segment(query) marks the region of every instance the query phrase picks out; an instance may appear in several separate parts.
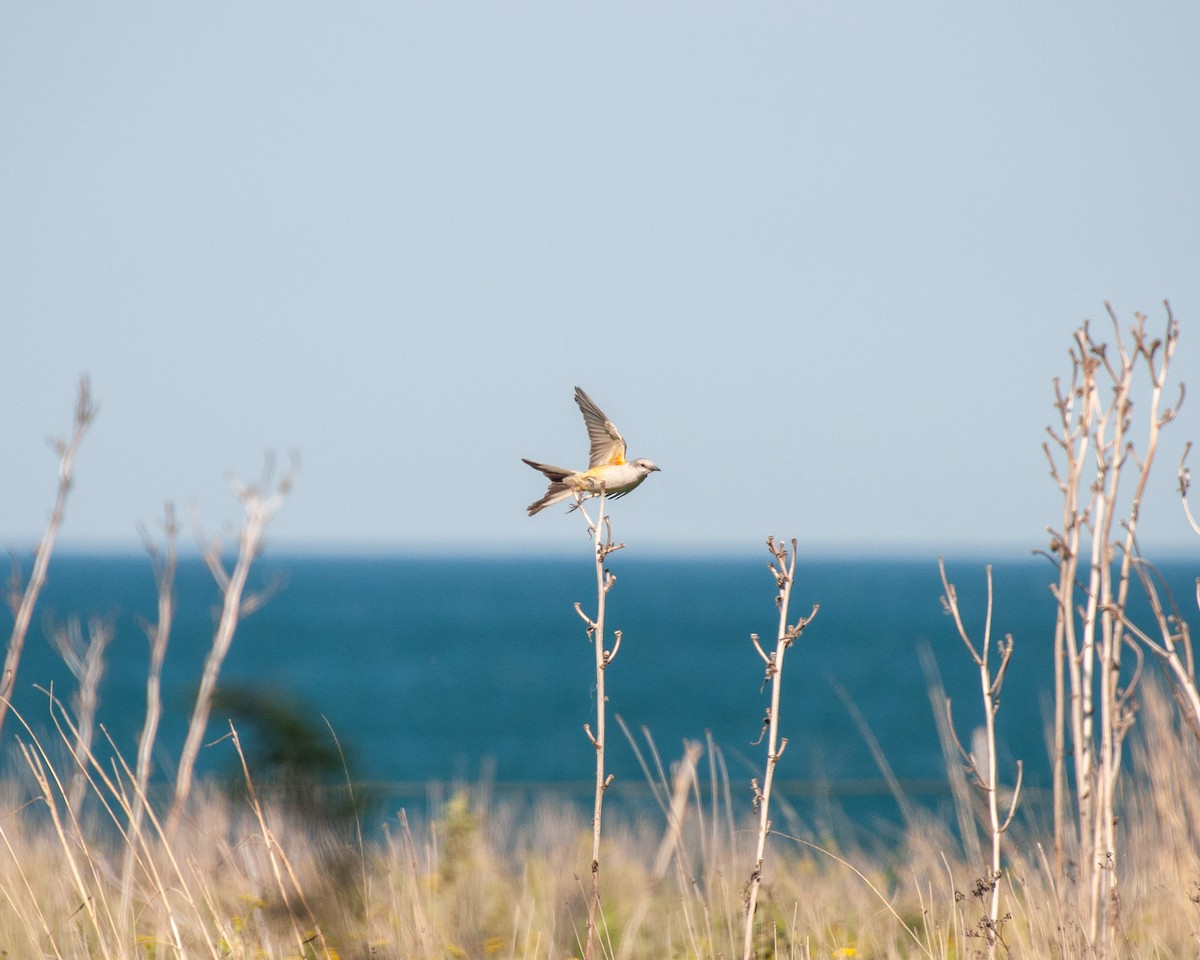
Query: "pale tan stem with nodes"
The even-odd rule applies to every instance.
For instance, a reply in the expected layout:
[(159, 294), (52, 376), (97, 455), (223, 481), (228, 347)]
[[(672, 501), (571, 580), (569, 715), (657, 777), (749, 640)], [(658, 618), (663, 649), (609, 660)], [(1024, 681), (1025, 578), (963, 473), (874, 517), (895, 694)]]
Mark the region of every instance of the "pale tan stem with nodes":
[(767, 546), (773, 558), (769, 566), (777, 585), (776, 605), (779, 611), (779, 622), (775, 650), (767, 655), (755, 634), (750, 638), (765, 664), (765, 681), (771, 683), (771, 705), (764, 721), (768, 741), (766, 765), (761, 789), (756, 778), (752, 782), (754, 803), (759, 819), (755, 864), (746, 891), (744, 924), (743, 960), (751, 960), (754, 956), (754, 923), (765, 860), (766, 842), (771, 830), (769, 804), (777, 764), (789, 741), (779, 735), (782, 669), (786, 651), (799, 637), (818, 612), (819, 605), (814, 605), (809, 616), (789, 626), (787, 621), (796, 560), (797, 540), (792, 538), (790, 555), (785, 546), (769, 536)]
[(9, 709), (24, 644), (38, 596), (46, 581), (48, 565), (65, 513), (66, 504), (73, 482), (74, 461), (79, 447), (96, 414), (96, 407), (91, 401), (89, 380), (83, 376), (79, 384), (74, 414), (72, 433), (68, 439), (54, 441), (54, 447), (59, 456), (59, 480), (55, 504), (35, 555), (31, 576), (24, 590), (20, 590), (18, 574), (15, 568), (8, 601), (15, 615), (0, 680), (0, 728), (2, 728)]
[(954, 585), (949, 582), (943, 560), (939, 558), (938, 565), (944, 591), (942, 601), (945, 611), (953, 617), (958, 634), (978, 668), (985, 717), (986, 763), (981, 771), (979, 758), (965, 750), (954, 729), (951, 717), (951, 701), (946, 699), (945, 706), (949, 730), (953, 734), (966, 765), (977, 786), (985, 795), (988, 808), (988, 822), (991, 840), (991, 860), (987, 878), (982, 878), (981, 889), (987, 893), (989, 902), (985, 925), (989, 959), (994, 957), (1000, 934), (1000, 879), (1002, 875), (1002, 837), (1011, 824), (1018, 805), (1023, 779), (1023, 763), (1018, 760), (1016, 782), (1006, 815), (1000, 819), (996, 740), (996, 718), (1000, 705), (1000, 694), (1013, 649), (1013, 640), (1009, 634), (999, 646), (1000, 662), (993, 675), (991, 660), (991, 632), (993, 615), (993, 586), (991, 565), (986, 567), (987, 603), (982, 644), (978, 649), (971, 640), (963, 622)]
[(597, 595), (597, 612), (594, 619), (588, 617), (577, 602), (574, 608), (587, 626), (587, 633), (594, 646), (596, 673), (596, 728), (594, 734), (589, 724), (584, 724), (584, 729), (596, 752), (596, 765), (593, 819), (593, 839), (591, 869), (591, 894), (589, 899), (586, 940), (584, 958), (590, 960), (596, 955), (598, 918), (600, 914), (600, 848), (604, 794), (614, 777), (605, 771), (606, 713), (605, 672), (620, 648), (621, 631), (614, 632), (614, 644), (611, 650), (605, 649), (606, 596), (617, 580), (604, 566), (608, 555), (624, 547), (622, 543), (613, 544), (610, 518), (605, 514), (606, 496), (602, 486), (598, 496), (597, 514), (594, 521), (583, 506), (583, 497), (576, 495), (577, 506), (586, 521), (592, 537), (595, 564)]

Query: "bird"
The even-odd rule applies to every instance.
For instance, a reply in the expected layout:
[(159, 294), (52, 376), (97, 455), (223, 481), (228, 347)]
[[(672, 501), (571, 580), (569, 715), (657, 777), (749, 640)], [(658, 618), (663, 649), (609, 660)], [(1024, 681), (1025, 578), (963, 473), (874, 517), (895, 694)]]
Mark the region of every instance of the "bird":
[(521, 458), (523, 462), (546, 476), (551, 481), (545, 496), (527, 507), (528, 516), (532, 516), (549, 506), (573, 497), (590, 497), (602, 494), (611, 499), (622, 497), (640, 485), (650, 473), (660, 471), (659, 467), (649, 459), (626, 460), (626, 442), (616, 427), (582, 389), (575, 386), (575, 400), (581, 410), (589, 436), (590, 446), (589, 466), (586, 470), (576, 471)]

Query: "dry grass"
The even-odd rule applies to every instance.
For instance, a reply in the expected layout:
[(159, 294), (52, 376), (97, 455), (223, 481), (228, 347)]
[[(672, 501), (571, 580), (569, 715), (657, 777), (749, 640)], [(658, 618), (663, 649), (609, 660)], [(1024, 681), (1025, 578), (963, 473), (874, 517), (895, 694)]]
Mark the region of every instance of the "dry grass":
[[(432, 804), (431, 817), (393, 815), (361, 845), (353, 828), (317, 827), (257, 801), (252, 788), (239, 797), (208, 790), (193, 798), (179, 830), (170, 836), (149, 822), (142, 842), (124, 834), (130, 777), (92, 767), (92, 790), (78, 811), (64, 800), (70, 770), (55, 769), (37, 743), (28, 740), (28, 770), (10, 778), (0, 795), (0, 946), (10, 957), (115, 958), (534, 958), (556, 960), (580, 955), (588, 911), (591, 828), (584, 811), (548, 797), (539, 807), (494, 801), (478, 790), (459, 790)], [(900, 838), (870, 850), (796, 822), (776, 828), (760, 894), (756, 948), (759, 957), (967, 958), (987, 951), (978, 923), (988, 910), (979, 882), (989, 865), (967, 863), (945, 822), (931, 817), (912, 822)], [(706, 779), (691, 779), (681, 837), (666, 872), (656, 879), (655, 862), (667, 819), (655, 811), (605, 830), (601, 930), (603, 954), (655, 959), (740, 956), (745, 891), (757, 832), (747, 810), (731, 810), (725, 784)], [(1190, 731), (1180, 730), (1170, 704), (1148, 690), (1138, 732), (1130, 744), (1131, 765), (1122, 805), (1121, 926), (1124, 957), (1195, 957), (1200, 934), (1200, 750)], [(1001, 924), (1001, 955), (1032, 958), (1088, 956), (1076, 939), (1076, 920), (1061, 908), (1048, 860), (1049, 838), (1026, 826), (1013, 834), (1000, 897), (1011, 917)], [(130, 847), (136, 854), (127, 892), (121, 874)]]

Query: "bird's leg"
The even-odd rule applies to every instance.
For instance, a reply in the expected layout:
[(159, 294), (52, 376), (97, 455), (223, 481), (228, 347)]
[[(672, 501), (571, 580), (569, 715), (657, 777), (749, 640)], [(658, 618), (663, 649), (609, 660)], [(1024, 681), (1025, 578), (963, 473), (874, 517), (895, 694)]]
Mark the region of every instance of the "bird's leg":
[(568, 513), (580, 510), (587, 521), (589, 528), (594, 529), (596, 525), (591, 519), (586, 510), (583, 509), (583, 503), (589, 500), (594, 499), (602, 495), (603, 491), (603, 486), (602, 484), (600, 492), (589, 492), (575, 491), (575, 504), (569, 508)]
[(583, 506), (585, 500), (590, 499), (592, 495), (585, 495), (578, 491), (575, 491), (575, 503), (568, 512), (578, 510), (584, 517), (590, 531), (596, 531), (596, 524), (592, 519), (589, 513)]

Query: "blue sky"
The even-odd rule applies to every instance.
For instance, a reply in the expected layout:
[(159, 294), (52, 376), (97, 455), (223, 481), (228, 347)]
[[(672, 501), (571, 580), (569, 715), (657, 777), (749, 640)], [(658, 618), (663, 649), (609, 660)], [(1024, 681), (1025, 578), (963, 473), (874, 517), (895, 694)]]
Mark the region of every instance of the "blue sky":
[[(298, 450), (304, 463), (296, 489), (271, 529), (274, 544), (510, 551), (573, 549), (583, 541), (578, 518), (523, 511), (545, 486), (518, 458), (584, 465), (587, 445), (571, 388), (581, 384), (662, 472), (615, 506), (618, 536), (641, 549), (754, 549), (768, 533), (797, 537), (811, 550), (1022, 551), (1040, 545), (1059, 508), (1040, 447), (1073, 329), (1110, 300), (1125, 323), (1140, 309), (1160, 328), (1168, 298), (1183, 326), (1176, 378), (1195, 384), (1200, 366), (1200, 68), (1194, 55), (1200, 12), (1195, 3), (687, 3), (219, 3), (7, 4), (0, 21), (0, 448), (0, 542), (21, 550), (37, 539), (52, 500), (57, 468), (44, 438), (67, 430), (76, 378), (89, 373), (101, 413), (82, 451), (62, 543), (137, 546), (136, 524), (154, 521), (169, 498), (214, 526), (237, 515), (224, 476), (257, 476), (265, 450)], [(1182, 444), (1200, 437), (1200, 415), (1188, 404), (1165, 441), (1145, 529), (1150, 544), (1195, 549), (1171, 490)]]

